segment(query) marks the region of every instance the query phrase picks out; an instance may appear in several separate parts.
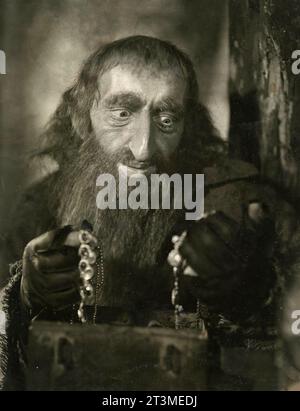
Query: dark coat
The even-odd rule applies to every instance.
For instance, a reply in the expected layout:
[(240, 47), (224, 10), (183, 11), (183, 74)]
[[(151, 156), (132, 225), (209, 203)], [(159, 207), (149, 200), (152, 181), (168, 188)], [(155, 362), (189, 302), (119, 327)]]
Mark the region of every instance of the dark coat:
[[(272, 255), (267, 257), (272, 268), (272, 278), (268, 278), (269, 272), (257, 284), (253, 284), (253, 295), (259, 294), (259, 290), (267, 284), (268, 294), (262, 294), (261, 301), (256, 299), (255, 306), (246, 304), (240, 309), (246, 313), (239, 318), (227, 318), (221, 313), (213, 313), (203, 312), (202, 314), (212, 332), (224, 346), (261, 347), (259, 348), (273, 347), (281, 303), (282, 290), (286, 273), (283, 261), (292, 237), (297, 227), (297, 219), (293, 208), (273, 188), (261, 182), (258, 172), (253, 166), (242, 162), (225, 160), (220, 166), (205, 169), (205, 211), (220, 210), (236, 221), (242, 224), (245, 207), (252, 202), (262, 203), (266, 208), (274, 224), (276, 236)], [(2, 278), (9, 271), (7, 263), (13, 263), (21, 259), (24, 248), (29, 241), (46, 231), (56, 227), (55, 211), (49, 209), (47, 197), (48, 191), (57, 175), (53, 174), (29, 188), (23, 196), (18, 204), (12, 224), (12, 230), (6, 238), (2, 262)], [(22, 343), (19, 338), (25, 331), (28, 323), (22, 312), (19, 302), (19, 290), (21, 274), (21, 269), (19, 265), (13, 265), (11, 269), (11, 277), (5, 293), (4, 304), (7, 319), (6, 326), (6, 338), (3, 342), (2, 353), (2, 366), (6, 375), (6, 388), (14, 386), (14, 389), (22, 387), (23, 381), (17, 378), (17, 370), (20, 365), (20, 351), (22, 351)]]

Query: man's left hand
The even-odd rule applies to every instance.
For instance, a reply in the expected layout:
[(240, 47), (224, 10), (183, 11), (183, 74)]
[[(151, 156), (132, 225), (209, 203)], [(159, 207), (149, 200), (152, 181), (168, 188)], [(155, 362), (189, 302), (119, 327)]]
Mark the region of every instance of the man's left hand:
[[(219, 312), (230, 312), (237, 302), (242, 303), (244, 298), (253, 293), (253, 286), (258, 289), (262, 289), (264, 280), (260, 278), (259, 272), (264, 268), (267, 259), (266, 238), (270, 241), (270, 221), (266, 219), (252, 221), (247, 214), (245, 224), (241, 225), (221, 212), (217, 212), (198, 222), (188, 231), (185, 239), (179, 249), (181, 256), (185, 259), (187, 266), (184, 272), (184, 281), (189, 291), (212, 310)], [(262, 282), (255, 285), (256, 281)]]

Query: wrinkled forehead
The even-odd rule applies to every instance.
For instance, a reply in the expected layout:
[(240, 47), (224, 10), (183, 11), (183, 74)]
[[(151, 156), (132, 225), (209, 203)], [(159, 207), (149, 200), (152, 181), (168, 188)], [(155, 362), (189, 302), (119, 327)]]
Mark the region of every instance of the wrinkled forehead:
[(116, 96), (132, 93), (144, 99), (153, 101), (158, 100), (171, 99), (175, 101), (179, 104), (184, 105), (187, 83), (184, 75), (182, 71), (170, 68), (158, 67), (154, 65), (143, 65), (141, 64), (136, 66), (131, 63), (122, 63), (108, 69), (99, 76), (98, 85), (99, 96), (101, 100), (113, 99)]

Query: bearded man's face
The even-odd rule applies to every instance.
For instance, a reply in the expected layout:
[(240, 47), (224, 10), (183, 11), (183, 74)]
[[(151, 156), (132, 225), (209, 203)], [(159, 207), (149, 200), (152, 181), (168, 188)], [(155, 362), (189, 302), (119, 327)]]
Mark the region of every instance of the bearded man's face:
[(147, 209), (127, 210), (97, 209), (96, 204), (97, 189), (96, 184), (97, 177), (104, 173), (113, 174), (117, 181), (119, 172), (126, 171), (128, 176), (141, 173), (147, 176), (153, 173), (166, 173), (179, 172), (178, 156), (180, 143), (184, 128), (184, 109), (186, 82), (181, 76), (170, 70), (160, 70), (152, 68), (136, 68), (123, 64), (110, 69), (99, 77), (99, 97), (94, 103), (90, 114), (93, 130), (89, 138), (83, 141), (78, 154), (68, 163), (62, 167), (54, 196), (59, 199), (57, 215), (59, 225), (71, 224), (78, 228), (83, 219), (87, 219), (94, 227), (94, 232), (103, 246), (106, 277), (102, 304), (114, 305), (148, 298), (153, 301), (158, 292), (157, 283), (161, 292), (164, 288), (159, 271), (167, 256), (166, 243), (171, 231), (184, 215), (182, 210)]
[(131, 65), (121, 64), (105, 72), (99, 79), (99, 99), (95, 101), (90, 114), (92, 125), (96, 139), (102, 149), (111, 159), (116, 161), (114, 175), (116, 171), (127, 172), (128, 176), (139, 173), (147, 175), (161, 171), (166, 171), (167, 165), (171, 162), (182, 137), (184, 126), (184, 103), (186, 83), (182, 77), (170, 70), (159, 70), (153, 67), (135, 67)]

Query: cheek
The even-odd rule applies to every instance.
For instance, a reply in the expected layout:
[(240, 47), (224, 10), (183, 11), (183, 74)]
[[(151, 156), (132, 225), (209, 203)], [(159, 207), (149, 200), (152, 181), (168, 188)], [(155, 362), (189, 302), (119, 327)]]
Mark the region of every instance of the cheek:
[(117, 152), (122, 148), (127, 145), (129, 140), (131, 136), (131, 132), (126, 126), (122, 127), (113, 127), (106, 121), (105, 116), (98, 112), (95, 116), (91, 114), (91, 121), (96, 140), (97, 140), (100, 145), (106, 153), (113, 154)]
[(109, 127), (100, 127), (95, 133), (96, 139), (104, 150), (108, 153), (113, 154), (117, 152), (122, 148), (128, 144), (129, 139), (127, 130), (122, 129), (117, 129)]
[(171, 135), (167, 135), (162, 133), (160, 133), (160, 135), (157, 139), (157, 146), (162, 155), (166, 158), (170, 158), (174, 153), (178, 147), (180, 143), (182, 137), (183, 131), (183, 127), (178, 129), (175, 133)]

